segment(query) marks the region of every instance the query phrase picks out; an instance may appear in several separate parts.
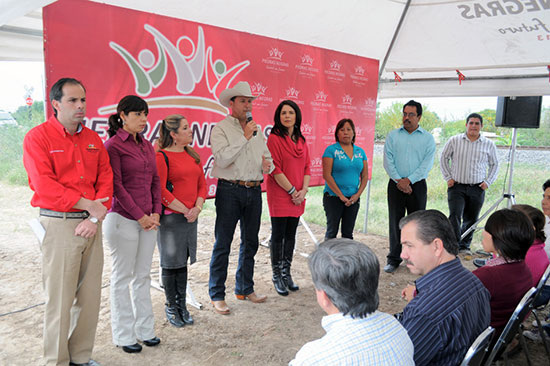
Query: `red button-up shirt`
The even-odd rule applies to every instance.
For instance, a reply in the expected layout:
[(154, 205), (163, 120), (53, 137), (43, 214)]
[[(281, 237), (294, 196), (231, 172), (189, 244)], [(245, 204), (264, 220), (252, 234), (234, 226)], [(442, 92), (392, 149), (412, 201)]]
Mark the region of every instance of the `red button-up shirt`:
[(34, 192), (31, 202), (32, 206), (63, 212), (80, 211), (72, 208), (82, 197), (91, 200), (106, 197), (111, 198), (103, 204), (109, 209), (113, 192), (113, 177), (108, 154), (98, 134), (86, 127), (80, 126), (74, 135), (70, 134), (54, 115), (49, 120), (33, 128), (26, 134), (23, 144), (23, 162), (28, 175), (29, 185)]

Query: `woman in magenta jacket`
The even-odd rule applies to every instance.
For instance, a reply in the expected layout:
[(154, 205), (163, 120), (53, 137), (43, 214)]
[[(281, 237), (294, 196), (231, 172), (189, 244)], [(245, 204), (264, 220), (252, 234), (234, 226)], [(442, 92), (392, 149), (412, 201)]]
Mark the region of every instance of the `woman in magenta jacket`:
[(278, 294), (284, 296), (288, 296), (288, 290), (296, 291), (300, 288), (294, 283), (290, 273), (291, 264), (295, 245), (296, 230), (299, 222), (299, 217), (303, 214), (305, 206), (305, 197), (307, 193), (310, 179), (310, 162), (308, 148), (304, 137), (301, 132), (302, 114), (297, 104), (289, 100), (283, 100), (276, 109), (274, 117), (274, 125), (267, 142), (275, 168), (267, 179), (267, 197), (272, 226), (272, 234), (270, 250), (274, 287)]

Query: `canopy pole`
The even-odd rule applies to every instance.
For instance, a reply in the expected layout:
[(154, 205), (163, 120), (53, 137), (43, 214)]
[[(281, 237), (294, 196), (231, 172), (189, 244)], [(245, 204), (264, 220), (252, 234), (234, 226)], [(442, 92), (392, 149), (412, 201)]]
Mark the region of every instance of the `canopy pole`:
[(395, 42), (399, 33), (404, 20), (409, 8), (411, 1), (412, 0), (407, 0), (397, 27), (395, 31), (391, 42), (387, 52), (385, 56), (379, 71), (379, 75), (378, 79), (380, 80), (390, 54), (393, 48)]

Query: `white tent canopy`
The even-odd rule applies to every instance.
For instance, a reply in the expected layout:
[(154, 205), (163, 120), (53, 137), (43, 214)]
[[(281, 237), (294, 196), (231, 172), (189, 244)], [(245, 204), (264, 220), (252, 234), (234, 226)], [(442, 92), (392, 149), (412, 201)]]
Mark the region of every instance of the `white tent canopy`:
[[(379, 98), (398, 97), (544, 95), (550, 95), (549, 69), (550, 61), (550, 0), (345, 0), (337, 2), (322, 0), (277, 1), (171, 0), (109, 0), (100, 2), (256, 34), (325, 48), (380, 60)], [(0, 0), (0, 60), (43, 61), (41, 9), (53, 1), (43, 0)], [(456, 69), (466, 77), (460, 86)], [(395, 72), (401, 78), (401, 82), (395, 81)]]

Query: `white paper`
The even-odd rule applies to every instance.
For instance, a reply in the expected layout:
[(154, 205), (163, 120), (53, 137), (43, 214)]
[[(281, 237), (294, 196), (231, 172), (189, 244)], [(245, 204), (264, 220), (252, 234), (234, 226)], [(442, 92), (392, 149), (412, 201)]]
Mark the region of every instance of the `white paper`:
[(35, 218), (33, 219), (28, 221), (29, 224), (33, 232), (39, 241), (41, 245), (45, 236), (45, 232), (46, 232), (44, 228), (38, 219), (39, 218)]

